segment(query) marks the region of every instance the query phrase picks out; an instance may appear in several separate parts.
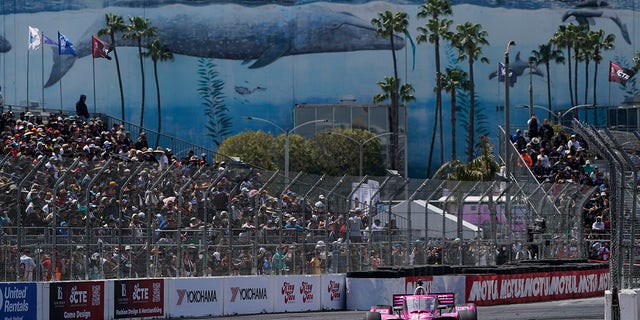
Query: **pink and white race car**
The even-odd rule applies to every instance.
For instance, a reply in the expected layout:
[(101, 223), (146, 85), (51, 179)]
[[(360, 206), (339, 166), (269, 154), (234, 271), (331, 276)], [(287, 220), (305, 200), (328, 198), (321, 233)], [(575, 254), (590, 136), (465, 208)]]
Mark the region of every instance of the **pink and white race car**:
[(393, 306), (387, 306), (381, 305), (373, 306), (365, 315), (365, 320), (477, 320), (477, 310), (475, 304), (455, 305), (455, 293), (431, 293), (429, 294), (395, 294), (393, 297)]

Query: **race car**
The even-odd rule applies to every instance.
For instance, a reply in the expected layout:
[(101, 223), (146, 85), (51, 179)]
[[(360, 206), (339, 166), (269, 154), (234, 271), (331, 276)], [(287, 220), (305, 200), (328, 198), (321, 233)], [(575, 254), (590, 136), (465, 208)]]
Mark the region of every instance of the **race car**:
[(422, 293), (419, 286), (414, 294), (397, 294), (393, 295), (393, 306), (379, 305), (373, 306), (365, 315), (365, 320), (477, 320), (477, 310), (475, 304), (455, 305), (455, 293), (432, 293), (426, 294), (423, 288)]

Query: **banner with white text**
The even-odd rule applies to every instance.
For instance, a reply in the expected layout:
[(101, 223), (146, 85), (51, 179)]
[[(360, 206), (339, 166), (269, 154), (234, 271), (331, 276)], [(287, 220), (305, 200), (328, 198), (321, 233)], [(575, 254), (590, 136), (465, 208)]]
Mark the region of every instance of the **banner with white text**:
[(114, 281), (114, 318), (118, 319), (125, 318), (164, 317), (164, 279), (136, 279), (134, 280), (118, 280)]
[(104, 317), (104, 282), (100, 281), (87, 281), (85, 282), (57, 282), (49, 284), (49, 319), (99, 319)]
[(37, 288), (35, 283), (0, 283), (0, 319), (33, 319), (37, 318), (37, 312), (39, 308), (37, 304)]
[(546, 301), (564, 299), (572, 299), (602, 296), (604, 292), (609, 286), (609, 269), (595, 269), (591, 270), (560, 271), (544, 273), (535, 273), (504, 275), (466, 275), (466, 290), (465, 294), (466, 302), (481, 306), (518, 303)]

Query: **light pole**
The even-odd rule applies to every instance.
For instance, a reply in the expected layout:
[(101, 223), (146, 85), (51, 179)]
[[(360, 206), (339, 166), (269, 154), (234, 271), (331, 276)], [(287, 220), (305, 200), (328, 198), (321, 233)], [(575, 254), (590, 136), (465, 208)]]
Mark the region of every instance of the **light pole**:
[(347, 135), (337, 132), (329, 132), (326, 134), (330, 134), (340, 136), (349, 140), (355, 143), (359, 146), (359, 176), (362, 177), (363, 175), (363, 148), (365, 144), (375, 139), (385, 136), (393, 134), (392, 132), (388, 132), (379, 134), (369, 138), (363, 141), (359, 141)]
[(505, 216), (509, 219), (511, 212), (511, 204), (509, 190), (509, 184), (511, 177), (511, 150), (514, 147), (511, 145), (510, 132), (510, 103), (509, 98), (510, 78), (511, 74), (509, 66), (509, 51), (511, 46), (515, 45), (515, 41), (509, 39), (504, 56), (505, 72), (505, 191)]
[(285, 181), (285, 185), (287, 185), (289, 180), (289, 137), (290, 133), (301, 127), (311, 124), (318, 123), (325, 123), (329, 121), (325, 119), (313, 120), (302, 123), (288, 130), (283, 129), (282, 127), (271, 121), (266, 119), (255, 117), (249, 116), (244, 119), (258, 121), (267, 123), (275, 127), (281, 131), (285, 135), (284, 158)]
[(510, 81), (509, 58), (509, 54), (510, 46), (515, 45), (515, 41), (509, 40), (506, 49), (504, 56), (505, 74), (505, 173), (508, 180), (510, 173), (509, 156), (510, 158), (510, 146), (511, 142), (510, 137), (510, 106), (509, 95)]

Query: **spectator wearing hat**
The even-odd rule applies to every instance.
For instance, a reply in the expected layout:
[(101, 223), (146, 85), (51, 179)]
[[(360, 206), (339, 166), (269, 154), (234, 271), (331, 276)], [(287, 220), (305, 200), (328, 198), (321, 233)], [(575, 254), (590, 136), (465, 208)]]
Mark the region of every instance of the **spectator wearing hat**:
[(575, 154), (581, 146), (579, 140), (578, 142), (577, 138), (575, 134), (570, 135), (570, 139), (567, 143), (567, 147), (569, 151), (573, 154)]
[(525, 148), (526, 148), (526, 146), (527, 142), (520, 129), (516, 129), (516, 134), (512, 136), (511, 140), (517, 150), (519, 151)]
[(585, 174), (590, 176), (595, 170), (595, 166), (591, 164), (591, 161), (587, 159), (582, 167), (584, 171)]

